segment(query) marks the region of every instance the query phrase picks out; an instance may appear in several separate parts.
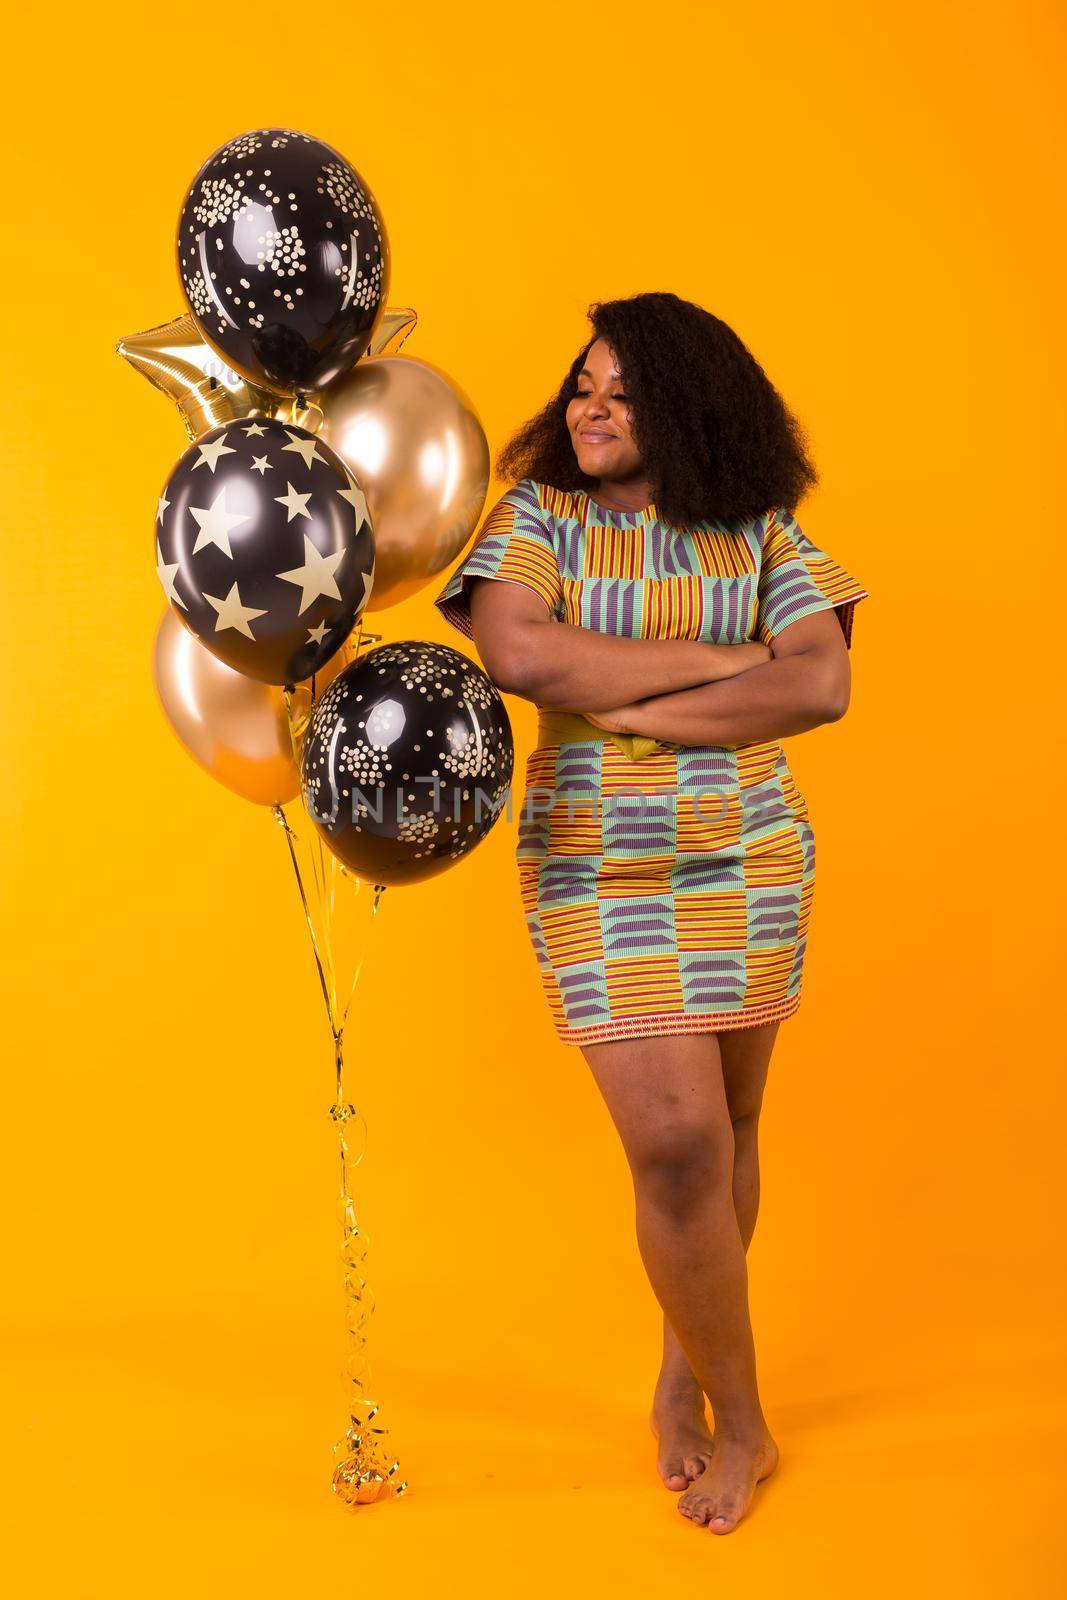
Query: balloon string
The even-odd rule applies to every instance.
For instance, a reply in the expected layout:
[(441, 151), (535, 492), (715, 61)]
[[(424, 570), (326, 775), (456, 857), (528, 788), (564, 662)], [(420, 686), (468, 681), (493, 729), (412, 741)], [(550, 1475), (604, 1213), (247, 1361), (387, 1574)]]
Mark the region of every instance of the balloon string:
[[(374, 1299), (362, 1269), (370, 1240), (357, 1221), (353, 1192), (353, 1172), (362, 1158), (366, 1129), (365, 1119), (345, 1093), (342, 1029), (335, 1032), (336, 1099), (329, 1112), (338, 1130), (340, 1166), (340, 1192), (342, 1223), (342, 1257), (345, 1268), (346, 1325), (349, 1347), (344, 1370), (350, 1386), (348, 1406), (349, 1420), (344, 1436), (335, 1443), (334, 1490), (348, 1506), (371, 1502), (390, 1489), (399, 1497), (409, 1488), (406, 1480), (396, 1482), (400, 1462), (395, 1457), (385, 1466), (390, 1451), (385, 1450), (389, 1431), (379, 1419), (380, 1406), (369, 1394), (371, 1371), (366, 1355), (366, 1328), (374, 1309)], [(384, 890), (379, 884), (374, 891), (372, 918), (376, 915)]]
[[(337, 996), (328, 982), (295, 843), (296, 836), (279, 804), (272, 810), (285, 835), (316, 963), (334, 1043), (335, 1073), (335, 1098), (328, 1110), (338, 1132), (342, 1234), (341, 1254), (345, 1270), (345, 1325), (349, 1344), (343, 1371), (349, 1387), (347, 1407), (349, 1421), (344, 1434), (334, 1445), (335, 1465), (331, 1484), (336, 1494), (349, 1507), (371, 1502), (390, 1490), (399, 1496), (408, 1488), (407, 1480), (396, 1481), (400, 1463), (395, 1457), (386, 1464), (388, 1429), (380, 1420), (380, 1404), (369, 1395), (371, 1372), (366, 1353), (366, 1328), (374, 1309), (374, 1298), (363, 1269), (370, 1240), (358, 1222), (353, 1191), (353, 1171), (362, 1158), (366, 1132), (366, 1121), (354, 1103), (347, 1098), (344, 1071), (343, 1033), (349, 1005), (365, 961), (366, 943), (361, 951), (343, 1013), (337, 1014)], [(374, 886), (371, 917), (375, 917), (385, 891), (382, 885)], [(333, 914), (333, 894), (320, 903), (326, 915)], [(362, 886), (357, 882), (350, 885), (354, 893)]]
[[(285, 829), (327, 1006), (331, 1026), (336, 1036), (340, 1035), (358, 976), (358, 968), (343, 999), (338, 990), (339, 965), (335, 955), (333, 932), (339, 874), (348, 876), (309, 826), (306, 872), (320, 914), (317, 925), (311, 913), (295, 850), (295, 836), (279, 807), (275, 807), (275, 815)], [(299, 770), (305, 740), (317, 695), (317, 674), (304, 683), (284, 686), (283, 693), (294, 760)], [(339, 651), (346, 667), (357, 659), (366, 644), (380, 641), (381, 635), (365, 632), (362, 617)]]
[(284, 830), (290, 857), (311, 941), (317, 971), (319, 976), (328, 1016), (333, 1029), (333, 1007), (330, 995), (330, 989), (320, 956), (319, 945), (294, 844), (295, 836), (280, 804), (274, 804), (273, 809), (274, 818)]
[[(334, 1028), (335, 1038), (340, 1041), (345, 1027), (352, 998), (362, 972), (366, 951), (365, 945), (354, 968), (347, 992), (343, 998), (338, 986), (336, 968), (334, 970), (333, 999), (335, 1010), (331, 1018)], [(331, 862), (333, 869), (329, 894), (328, 919), (334, 915), (336, 890), (340, 879), (348, 879), (351, 892), (358, 893), (364, 886), (360, 880), (350, 880), (347, 873), (335, 862)], [(375, 885), (371, 916), (376, 915), (385, 886)]]

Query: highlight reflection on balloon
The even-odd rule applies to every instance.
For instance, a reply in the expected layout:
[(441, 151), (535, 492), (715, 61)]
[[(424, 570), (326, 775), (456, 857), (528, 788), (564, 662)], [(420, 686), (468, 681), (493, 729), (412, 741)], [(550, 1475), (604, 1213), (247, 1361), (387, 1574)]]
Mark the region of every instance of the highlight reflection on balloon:
[(379, 611), (413, 594), (456, 559), (476, 529), (489, 484), (490, 454), (486, 436), (471, 401), (443, 371), (419, 357), (389, 356), (363, 360), (346, 375), (314, 398), (324, 414), (317, 433), (348, 465), (366, 495), (374, 531), (376, 555), (375, 586), (367, 611)]

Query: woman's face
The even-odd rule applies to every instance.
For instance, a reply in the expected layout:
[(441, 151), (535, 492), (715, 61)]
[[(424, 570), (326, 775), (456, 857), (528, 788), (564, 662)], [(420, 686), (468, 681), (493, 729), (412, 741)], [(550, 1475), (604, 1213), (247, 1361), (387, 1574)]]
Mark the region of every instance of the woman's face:
[(580, 469), (590, 476), (611, 481), (624, 480), (641, 471), (641, 459), (631, 431), (630, 405), (611, 348), (604, 339), (597, 339), (590, 348), (577, 379), (578, 391), (567, 406), (567, 421), (573, 447)]

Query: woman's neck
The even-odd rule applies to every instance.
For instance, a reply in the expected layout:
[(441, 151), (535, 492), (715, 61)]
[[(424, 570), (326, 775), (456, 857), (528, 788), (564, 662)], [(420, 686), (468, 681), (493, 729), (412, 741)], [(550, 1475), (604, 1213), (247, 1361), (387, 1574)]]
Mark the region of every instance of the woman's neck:
[(647, 476), (633, 479), (613, 481), (601, 478), (594, 489), (590, 493), (591, 498), (607, 508), (621, 512), (641, 511), (653, 501), (652, 487)]

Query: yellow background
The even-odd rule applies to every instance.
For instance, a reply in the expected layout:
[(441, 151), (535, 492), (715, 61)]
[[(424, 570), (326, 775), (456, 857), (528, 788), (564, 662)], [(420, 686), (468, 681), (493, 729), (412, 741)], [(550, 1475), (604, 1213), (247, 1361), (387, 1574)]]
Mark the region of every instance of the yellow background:
[[(5, 869), (5, 1274), (4, 1508), (16, 1524), (19, 1595), (472, 1594), (684, 1593), (725, 1580), (730, 1594), (1055, 1593), (1062, 1485), (1057, 1458), (1063, 1072), (1058, 679), (1062, 582), (1062, 17), (1051, 4), (864, 5), (252, 7), (23, 9), (5, 95), (5, 526), (0, 621), (8, 735), (0, 837)], [(371, 1240), (371, 1362), (410, 1495), (351, 1517), (328, 1494), (329, 1447), (340, 1427), (341, 1320), (329, 1038), (281, 837), (270, 818), (212, 783), (177, 746), (155, 701), (149, 655), (161, 607), (151, 540), (154, 499), (185, 442), (176, 411), (113, 354), (114, 341), (182, 310), (172, 237), (185, 185), (225, 138), (274, 122), (320, 134), (352, 159), (381, 201), (394, 255), (390, 301), (420, 313), (406, 350), (444, 366), (474, 397), (494, 448), (554, 390), (595, 299), (665, 288), (700, 301), (736, 328), (805, 423), (823, 479), (800, 524), (871, 590), (856, 612), (848, 718), (787, 745), (819, 838), (818, 877), (803, 1005), (780, 1032), (763, 1126), (764, 1205), (750, 1264), (765, 1397), (784, 1465), (739, 1533), (720, 1540), (684, 1521), (656, 1477), (647, 1413), (659, 1355), (659, 1317), (635, 1250), (629, 1172), (581, 1054), (555, 1041), (519, 911), (509, 828), (436, 882), (386, 895), (351, 1029), (356, 1096), (371, 1129), (359, 1206)], [(377, 616), (388, 637), (459, 641), (425, 595)], [(529, 708), (512, 703), (521, 761), (533, 737)]]

